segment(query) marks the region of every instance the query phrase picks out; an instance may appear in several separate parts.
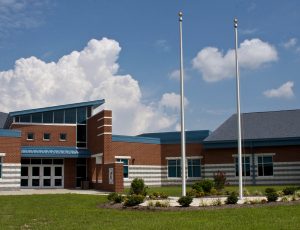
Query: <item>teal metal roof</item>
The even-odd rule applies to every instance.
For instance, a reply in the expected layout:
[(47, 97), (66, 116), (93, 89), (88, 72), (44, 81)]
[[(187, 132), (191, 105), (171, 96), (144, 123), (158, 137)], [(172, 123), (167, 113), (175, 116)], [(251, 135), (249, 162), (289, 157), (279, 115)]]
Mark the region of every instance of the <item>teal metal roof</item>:
[[(159, 139), (161, 144), (177, 144), (181, 143), (181, 132), (163, 132), (159, 133), (147, 133), (139, 135), (138, 137), (158, 138)], [(209, 136), (210, 132), (209, 130), (196, 130), (192, 131), (186, 131), (185, 133), (186, 139), (186, 143), (202, 143), (205, 138)]]
[(50, 146), (24, 146), (22, 147), (21, 148), (21, 155), (22, 157), (33, 158), (86, 158), (91, 156), (91, 153), (86, 149), (79, 149), (75, 147), (62, 147), (58, 146), (54, 147)]
[(102, 100), (98, 100), (85, 102), (69, 104), (63, 105), (55, 106), (40, 108), (25, 110), (17, 111), (8, 113), (10, 114), (8, 115), (12, 117), (14, 116), (30, 114), (35, 113), (53, 111), (58, 110), (75, 108), (84, 107), (91, 107), (96, 108), (105, 103), (105, 101), (103, 98)]
[(132, 136), (116, 135), (112, 135), (112, 141), (115, 142), (120, 142), (137, 143), (154, 144), (160, 144), (160, 139), (158, 138), (142, 137), (136, 136)]
[(0, 137), (21, 137), (21, 132), (22, 131), (16, 130), (0, 129)]

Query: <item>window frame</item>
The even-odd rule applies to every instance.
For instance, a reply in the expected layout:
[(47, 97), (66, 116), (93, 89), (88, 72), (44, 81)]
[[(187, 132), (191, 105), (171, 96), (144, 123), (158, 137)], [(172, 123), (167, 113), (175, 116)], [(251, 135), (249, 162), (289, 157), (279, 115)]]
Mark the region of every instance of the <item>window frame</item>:
[[(123, 178), (125, 179), (129, 179), (129, 169), (130, 161), (131, 157), (129, 156), (115, 156), (116, 162), (119, 163), (123, 163)], [(127, 176), (125, 176), (125, 168), (127, 168)], [(127, 163), (126, 165), (124, 161), (127, 161)]]
[[(182, 172), (181, 167), (181, 158), (168, 158), (167, 161), (167, 176), (168, 178), (177, 179), (181, 178), (182, 175), (181, 170)], [(176, 176), (170, 176), (170, 167), (169, 163), (170, 161), (174, 161), (176, 162), (175, 165), (171, 165), (172, 169), (174, 167), (176, 171), (175, 172)]]
[[(59, 141), (67, 141), (67, 133), (60, 133), (59, 136)], [(62, 137), (61, 139), (62, 135), (66, 135), (65, 136), (64, 140)]]
[[(27, 132), (27, 141), (34, 141), (35, 139), (35, 133), (33, 132)], [(32, 134), (32, 138), (29, 138), (29, 135)]]
[[(47, 132), (45, 133), (43, 133), (43, 141), (50, 141), (51, 139), (51, 133)], [(49, 138), (45, 138), (45, 135), (49, 135)]]
[[(242, 157), (242, 177), (251, 177), (253, 173), (252, 173), (251, 169), (252, 165), (253, 164), (251, 155), (247, 154), (243, 154)], [(239, 177), (238, 160), (238, 155), (233, 155), (234, 159), (235, 175), (235, 177)], [(246, 165), (249, 165), (249, 175), (247, 175), (247, 171), (246, 170), (246, 175), (244, 175)], [(245, 163), (245, 158), (249, 158), (249, 163)]]
[[(274, 161), (273, 156), (276, 154), (260, 154), (256, 156), (257, 170), (257, 177), (261, 178), (266, 177), (273, 177), (274, 175)], [(264, 162), (264, 158), (266, 157), (271, 157), (272, 171), (272, 175), (265, 175), (265, 168), (267, 164), (271, 164), (267, 162)], [(262, 169), (263, 175), (260, 175), (260, 166), (262, 166)], [(259, 158), (262, 158), (262, 162), (260, 164), (259, 162)]]
[[(187, 158), (187, 162), (186, 160), (187, 166), (187, 178), (200, 178), (202, 177), (201, 168), (201, 157), (196, 158), (194, 157), (190, 158)], [(194, 169), (193, 168), (199, 166), (199, 171), (200, 175), (198, 176), (194, 176), (194, 171), (191, 172), (193, 173), (193, 174), (192, 176), (189, 175), (190, 171), (189, 168), (192, 167), (192, 170)], [(196, 164), (189, 165), (189, 162), (192, 161), (192, 162), (196, 160), (199, 160), (199, 165), (194, 165)]]

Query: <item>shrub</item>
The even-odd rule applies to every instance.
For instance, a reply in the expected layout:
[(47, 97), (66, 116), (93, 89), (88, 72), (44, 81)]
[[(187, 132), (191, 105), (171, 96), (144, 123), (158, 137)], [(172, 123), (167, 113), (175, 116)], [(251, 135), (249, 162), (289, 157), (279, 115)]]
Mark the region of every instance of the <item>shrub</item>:
[(226, 176), (225, 172), (217, 171), (218, 172), (214, 173), (214, 185), (217, 190), (222, 190), (225, 186), (226, 180)]
[(205, 179), (201, 181), (201, 185), (204, 192), (208, 194), (209, 194), (214, 185), (214, 182), (212, 180), (208, 179)]
[(148, 196), (150, 197), (148, 198), (153, 199), (167, 199), (168, 197), (168, 195), (166, 193), (162, 192), (161, 193), (157, 192), (154, 192)]
[(179, 198), (178, 202), (181, 206), (186, 207), (190, 207), (188, 206), (192, 203), (193, 199), (191, 196), (183, 196)]
[(118, 195), (118, 193), (114, 192), (112, 193), (110, 193), (107, 197), (108, 200), (110, 201), (114, 201), (115, 199)]
[(201, 182), (197, 182), (192, 185), (192, 190), (195, 190), (195, 192), (203, 192), (203, 190)]
[(205, 179), (199, 182), (194, 183), (192, 187), (192, 189), (196, 190), (198, 192), (203, 192), (207, 194), (209, 194), (214, 185), (214, 182), (212, 180), (208, 179)]
[(131, 207), (131, 206), (135, 206), (139, 204), (143, 203), (143, 202), (145, 198), (143, 195), (132, 194), (132, 195), (127, 196), (124, 203), (124, 206)]
[(270, 192), (266, 194), (267, 198), (268, 203), (269, 202), (273, 202), (277, 201), (278, 197), (278, 195), (276, 191), (274, 192)]
[(263, 204), (267, 203), (267, 200), (266, 199), (262, 199), (261, 202), (261, 204)]
[(238, 194), (235, 192), (231, 192), (231, 193), (227, 198), (226, 202), (224, 203), (229, 204), (236, 204), (238, 200)]
[(163, 192), (162, 191), (159, 195), (161, 199), (167, 199), (168, 197), (169, 196), (165, 193)]
[(195, 197), (197, 198), (205, 196), (205, 193), (203, 192), (196, 192)]
[(217, 195), (217, 190), (214, 188), (213, 187), (210, 191), (210, 194), (213, 195)]
[(122, 203), (124, 201), (124, 197), (120, 194), (113, 192), (114, 193), (110, 193), (107, 198), (108, 200), (113, 202), (116, 203)]
[(282, 191), (284, 194), (285, 195), (293, 195), (297, 189), (297, 187), (287, 187), (282, 190)]
[(147, 188), (144, 183), (144, 180), (139, 178), (135, 178), (131, 183), (130, 194), (133, 194), (146, 196), (147, 194)]
[(168, 201), (165, 201), (161, 202), (157, 201), (155, 204), (155, 207), (169, 207), (170, 205)]
[(282, 203), (283, 202), (288, 202), (289, 201), (288, 197), (284, 196), (281, 198)]
[(250, 195), (250, 192), (246, 189), (243, 190), (243, 195), (248, 196)]
[(265, 191), (266, 196), (268, 193), (276, 193), (276, 190), (273, 188), (266, 188)]
[(221, 206), (222, 204), (221, 198), (220, 200), (219, 198), (214, 200), (213, 199), (212, 204), (214, 206)]

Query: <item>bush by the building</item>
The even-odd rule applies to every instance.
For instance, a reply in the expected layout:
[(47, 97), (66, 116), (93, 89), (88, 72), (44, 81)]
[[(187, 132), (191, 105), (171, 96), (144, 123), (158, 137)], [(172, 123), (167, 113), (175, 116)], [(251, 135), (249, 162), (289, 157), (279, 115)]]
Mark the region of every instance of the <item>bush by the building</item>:
[(194, 199), (190, 196), (183, 196), (179, 198), (178, 203), (183, 207), (189, 207), (193, 200)]
[(235, 192), (231, 192), (229, 196), (227, 198), (226, 202), (224, 203), (229, 204), (236, 204), (238, 201), (238, 194)]
[(147, 194), (147, 187), (145, 185), (144, 180), (139, 178), (135, 178), (131, 183), (130, 194), (133, 194), (146, 196)]

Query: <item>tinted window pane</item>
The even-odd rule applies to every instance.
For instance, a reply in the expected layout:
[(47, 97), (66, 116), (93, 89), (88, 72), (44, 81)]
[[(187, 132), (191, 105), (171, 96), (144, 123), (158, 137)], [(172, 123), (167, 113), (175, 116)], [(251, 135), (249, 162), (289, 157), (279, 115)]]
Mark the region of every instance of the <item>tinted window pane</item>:
[(77, 143), (77, 147), (80, 148), (86, 148), (86, 146), (87, 148), (86, 143), (82, 143), (84, 142), (80, 143)]
[(123, 169), (123, 174), (124, 178), (128, 178), (128, 166), (124, 166)]
[(30, 164), (30, 159), (26, 158), (22, 158), (21, 160), (21, 164)]
[(63, 159), (53, 159), (53, 164), (57, 164), (62, 165), (63, 163)]
[(258, 165), (258, 174), (259, 176), (263, 176), (263, 166), (262, 165)]
[(20, 122), (30, 122), (30, 115), (23, 115), (21, 116), (20, 117)]
[(265, 164), (264, 169), (264, 176), (272, 176), (273, 174), (273, 165), (271, 164)]
[(33, 114), (32, 115), (32, 122), (35, 123), (41, 123), (42, 121), (42, 113), (35, 113)]
[(262, 157), (258, 157), (258, 163), (262, 163)]
[(53, 123), (53, 112), (44, 112), (43, 115), (43, 123)]
[(59, 111), (54, 111), (54, 123), (64, 123), (64, 110), (57, 110)]
[(27, 136), (27, 140), (34, 140), (34, 133), (28, 133)]
[(20, 122), (20, 117), (18, 116), (15, 117), (15, 122)]
[(193, 177), (200, 177), (201, 176), (200, 167), (201, 166), (193, 166)]
[(40, 174), (40, 167), (32, 167), (32, 176), (39, 176)]
[(169, 163), (167, 164), (171, 166), (176, 165), (176, 160), (170, 160), (167, 162)]
[(62, 186), (62, 180), (60, 179), (55, 179), (55, 186)]
[(31, 164), (41, 164), (41, 159), (31, 159)]
[(65, 111), (65, 123), (70, 123), (75, 124), (76, 122), (76, 109), (68, 109), (66, 110)]
[(62, 176), (62, 167), (55, 167), (55, 176)]
[(21, 179), (21, 186), (23, 186), (27, 187), (28, 185), (28, 179)]
[(44, 133), (43, 139), (46, 140), (50, 140), (51, 136), (50, 133)]
[(43, 172), (44, 176), (51, 176), (51, 167), (44, 167), (44, 168)]
[(86, 123), (86, 107), (82, 107), (84, 108), (77, 108), (77, 123)]
[(272, 163), (272, 157), (270, 156), (266, 156), (268, 157), (263, 157), (264, 164), (265, 163)]
[(28, 176), (28, 167), (26, 167), (22, 166), (21, 169), (21, 176)]
[(169, 166), (168, 171), (168, 177), (176, 177), (176, 167)]
[(77, 141), (82, 142), (86, 142), (86, 126), (84, 125), (77, 125)]
[(44, 179), (43, 182), (43, 186), (47, 187), (51, 186), (51, 180), (49, 179)]
[(52, 159), (42, 159), (42, 163), (45, 164), (52, 164)]
[(37, 179), (32, 179), (32, 186), (37, 187), (39, 186), (39, 181), (41, 180)]

